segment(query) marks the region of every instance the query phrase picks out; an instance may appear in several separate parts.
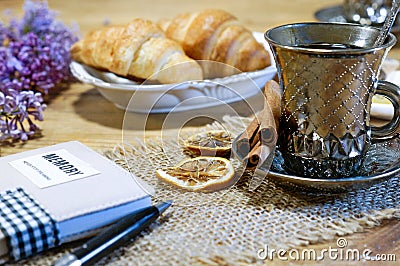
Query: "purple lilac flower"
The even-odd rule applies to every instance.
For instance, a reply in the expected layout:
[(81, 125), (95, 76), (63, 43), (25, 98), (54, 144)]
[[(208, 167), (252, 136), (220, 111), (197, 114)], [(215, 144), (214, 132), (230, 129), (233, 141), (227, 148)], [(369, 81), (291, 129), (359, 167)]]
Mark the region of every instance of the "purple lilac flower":
[(47, 2), (41, 1), (25, 0), (24, 15), (21, 21), (11, 17), (8, 25), (0, 24), (0, 135), (0, 141), (8, 138), (26, 140), (39, 129), (34, 123), (34, 120), (43, 121), (43, 112), (46, 107), (41, 94), (47, 94), (51, 89), (56, 88), (58, 84), (73, 81), (69, 68), (71, 60), (69, 50), (73, 43), (77, 41), (77, 27), (70, 29), (61, 22), (56, 20), (56, 13), (48, 8)]
[(29, 136), (34, 134), (39, 128), (34, 124), (33, 120), (43, 121), (43, 112), (47, 106), (41, 102), (43, 101), (41, 93), (30, 91), (24, 91), (18, 92), (12, 89), (7, 96), (2, 92), (0, 92), (0, 107), (2, 119), (0, 121), (0, 129), (3, 134), (0, 136), (0, 140), (11, 138), (16, 139), (27, 140)]

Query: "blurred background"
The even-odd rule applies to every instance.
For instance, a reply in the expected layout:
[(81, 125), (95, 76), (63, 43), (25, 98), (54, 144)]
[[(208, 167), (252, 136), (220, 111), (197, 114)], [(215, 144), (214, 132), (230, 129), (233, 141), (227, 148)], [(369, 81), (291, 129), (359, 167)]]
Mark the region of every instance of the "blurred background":
[[(157, 20), (170, 17), (182, 12), (189, 11), (196, 11), (207, 8), (221, 8), (235, 15), (242, 22), (252, 30), (263, 32), (268, 28), (285, 23), (304, 21), (315, 21), (314, 13), (319, 9), (342, 4), (342, 0), (292, 0), (288, 1), (262, 0), (229, 0), (158, 0), (77, 0), (48, 0), (49, 8), (59, 11), (59, 17), (67, 24), (74, 20), (78, 24), (82, 33), (85, 33), (93, 28), (94, 24), (100, 26), (106, 23), (118, 24), (119, 23), (125, 23), (135, 17), (141, 17), (153, 20)], [(0, 10), (13, 9), (16, 14), (22, 13), (23, 0), (0, 0)], [(303, 10), (299, 10), (299, 6), (302, 6)]]

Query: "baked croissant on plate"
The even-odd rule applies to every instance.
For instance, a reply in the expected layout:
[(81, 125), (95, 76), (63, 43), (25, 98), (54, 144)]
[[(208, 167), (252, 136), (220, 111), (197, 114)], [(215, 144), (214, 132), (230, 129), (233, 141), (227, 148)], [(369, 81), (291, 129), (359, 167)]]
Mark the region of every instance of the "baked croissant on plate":
[(180, 44), (170, 39), (166, 38), (164, 33), (155, 23), (148, 20), (138, 18), (123, 26), (107, 26), (89, 33), (85, 38), (75, 43), (71, 48), (71, 56), (73, 60), (97, 68), (104, 69), (122, 76), (133, 76), (142, 79), (146, 79), (157, 80), (161, 83), (177, 83), (189, 80), (199, 80), (203, 79), (202, 70), (199, 64), (194, 60), (188, 57), (183, 50)]
[(245, 72), (258, 70), (266, 67), (270, 65), (270, 58), (268, 52), (264, 49), (263, 45), (256, 41), (251, 32), (238, 22), (237, 18), (230, 14), (222, 10), (210, 9), (198, 12), (181, 14), (170, 20), (165, 19), (158, 22), (160, 26), (165, 32), (167, 37), (178, 41), (182, 46), (187, 55), (196, 60), (209, 60), (221, 62), (227, 64)]

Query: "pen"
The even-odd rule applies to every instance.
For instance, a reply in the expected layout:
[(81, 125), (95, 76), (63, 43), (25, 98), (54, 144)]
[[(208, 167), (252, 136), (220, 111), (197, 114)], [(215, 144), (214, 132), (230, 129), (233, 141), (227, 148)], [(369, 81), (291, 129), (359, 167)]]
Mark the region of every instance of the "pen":
[(172, 203), (172, 201), (165, 201), (167, 202), (160, 203), (154, 206), (147, 207), (136, 211), (120, 219), (121, 220), (112, 225), (103, 232), (89, 240), (80, 247), (74, 250), (69, 254), (62, 257), (54, 263), (54, 266), (79, 266), (98, 261), (101, 258), (108, 254), (113, 250), (121, 246), (140, 233), (145, 228), (157, 219)]

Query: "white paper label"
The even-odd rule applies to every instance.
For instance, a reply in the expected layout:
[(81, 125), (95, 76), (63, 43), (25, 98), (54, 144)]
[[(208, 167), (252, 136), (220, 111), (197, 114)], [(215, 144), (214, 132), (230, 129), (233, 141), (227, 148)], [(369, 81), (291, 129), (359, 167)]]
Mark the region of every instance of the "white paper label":
[(100, 172), (87, 163), (83, 161), (64, 149), (48, 152), (28, 157), (9, 162), (13, 167), (29, 179), (40, 188), (43, 188), (56, 185), (74, 180), (92, 176), (100, 173)]

